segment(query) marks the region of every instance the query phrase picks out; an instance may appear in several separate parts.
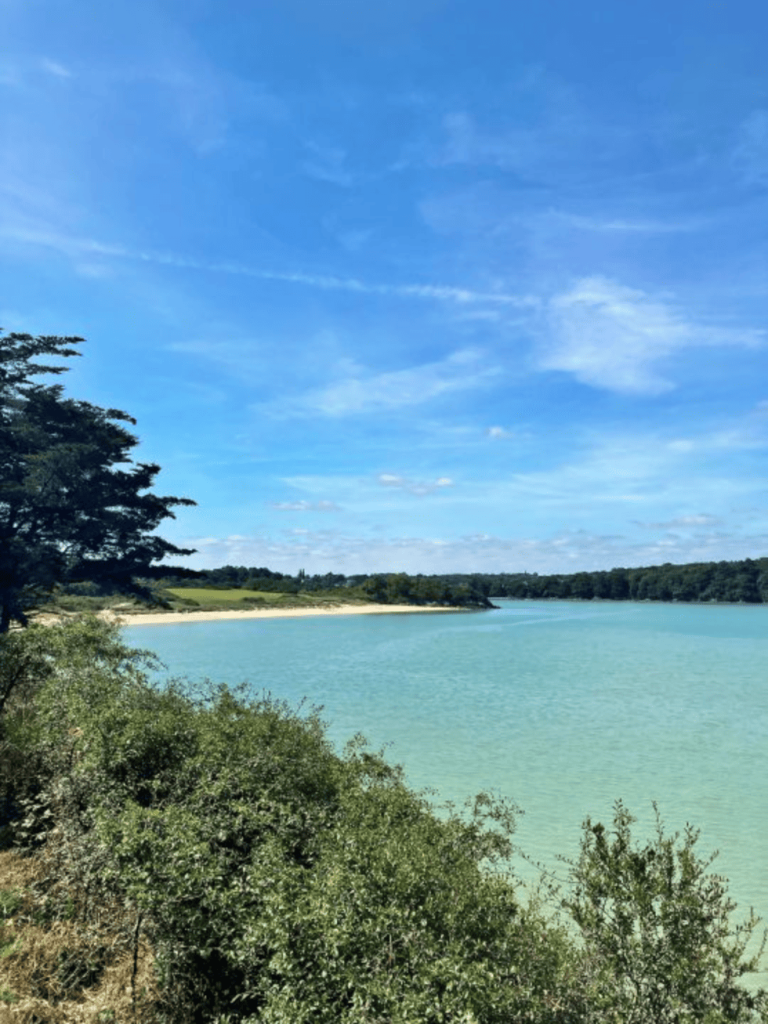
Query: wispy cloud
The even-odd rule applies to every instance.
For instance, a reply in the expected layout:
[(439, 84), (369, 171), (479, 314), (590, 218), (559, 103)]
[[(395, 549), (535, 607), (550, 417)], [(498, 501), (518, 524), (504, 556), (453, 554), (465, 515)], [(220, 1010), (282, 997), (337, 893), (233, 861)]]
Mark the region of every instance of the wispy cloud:
[(399, 489), (418, 496), (429, 495), (446, 488), (454, 487), (454, 481), (448, 477), (442, 477), (432, 480), (419, 480), (388, 473), (380, 473), (377, 478), (379, 484), (384, 487)]
[(639, 394), (658, 394), (673, 388), (673, 382), (659, 371), (659, 364), (681, 349), (699, 346), (719, 346), (734, 345), (752, 347), (762, 343), (763, 331), (722, 329), (695, 323), (669, 303), (602, 277), (581, 279), (569, 292), (555, 296), (550, 302), (548, 319), (549, 337), (542, 345), (539, 358), (540, 369), (566, 371), (583, 383), (620, 392)]
[(308, 393), (297, 402), (297, 407), (331, 416), (339, 416), (419, 405), (450, 393), (477, 388), (490, 382), (502, 372), (500, 367), (487, 363), (484, 353), (471, 349), (464, 349), (452, 353), (444, 360), (393, 371), (374, 373), (356, 364), (348, 364), (342, 378), (325, 387)]
[(721, 517), (703, 513), (681, 515), (665, 521), (657, 522), (637, 522), (637, 525), (650, 529), (659, 530), (687, 530), (709, 528), (724, 523)]
[(60, 62), (45, 57), (41, 57), (35, 60), (17, 61), (6, 59), (0, 61), (0, 86), (16, 88), (28, 86), (35, 76), (39, 76), (41, 72), (46, 75), (61, 79), (69, 79), (73, 77), (73, 72), (66, 66)]
[(290, 502), (275, 502), (271, 503), (271, 507), (279, 511), (306, 512), (331, 512), (340, 511), (340, 507), (334, 502), (326, 500), (314, 501), (301, 500)]
[(546, 215), (579, 230), (604, 233), (653, 234), (669, 234), (690, 232), (700, 230), (704, 223), (703, 219), (673, 219), (663, 220), (650, 218), (642, 219), (615, 217), (583, 216), (559, 210), (549, 210)]
[(40, 67), (49, 74), (59, 78), (66, 79), (72, 78), (73, 74), (71, 70), (60, 62), (43, 57), (40, 61)]
[(496, 440), (513, 438), (514, 433), (501, 426), (491, 426), (486, 429), (486, 435), (490, 438)]
[(442, 284), (382, 284), (359, 279), (332, 275), (266, 270), (235, 264), (225, 263), (202, 268), (303, 285), (323, 290), (338, 290), (373, 295), (441, 301), (462, 304), (483, 303), (525, 308), (538, 306), (538, 300), (530, 295), (519, 295), (506, 292), (489, 292)]
[(432, 154), (432, 162), (441, 165), (455, 164), (496, 167), (519, 174), (527, 184), (555, 181), (565, 176), (572, 181), (598, 168), (605, 169), (638, 147), (642, 130), (636, 127), (632, 130), (609, 120), (584, 104), (576, 89), (540, 69), (532, 69), (517, 82), (515, 93), (518, 116), (501, 123), (468, 109), (454, 110), (444, 115), (442, 145)]
[(293, 284), (323, 291), (339, 291), (396, 298), (464, 304), (484, 304), (529, 309), (539, 306), (538, 298), (529, 294), (517, 294), (504, 291), (484, 291), (447, 284), (416, 283), (392, 284), (374, 282), (352, 277), (260, 267), (235, 261), (205, 261), (175, 253), (146, 249), (133, 249), (121, 244), (74, 236), (43, 228), (8, 225), (0, 227), (0, 236), (18, 242), (52, 249), (74, 258), (86, 255), (153, 264), (181, 269), (189, 269)]

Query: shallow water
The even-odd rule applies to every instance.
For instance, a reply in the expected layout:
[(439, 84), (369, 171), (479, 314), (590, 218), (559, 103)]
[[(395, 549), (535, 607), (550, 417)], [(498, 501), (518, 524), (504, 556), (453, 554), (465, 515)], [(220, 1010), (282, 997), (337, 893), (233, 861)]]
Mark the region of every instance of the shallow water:
[(500, 610), (473, 614), (372, 616), (243, 621), (132, 627), (124, 632), (128, 643), (156, 650), (172, 674), (249, 684), (255, 692), (267, 690), (293, 704), (303, 699), (322, 708), (331, 739), (340, 744), (360, 731), (377, 747), (387, 745), (390, 758), (403, 764), (412, 785), (436, 787), (441, 799), (462, 800), (483, 788), (512, 796), (524, 811), (515, 837), (523, 851), (563, 874), (555, 854), (575, 855), (582, 819), (607, 820), (618, 797), (638, 818), (638, 834), (651, 834), (655, 799), (668, 827), (680, 830), (687, 821), (701, 829), (700, 854), (720, 849), (716, 870), (730, 878), (730, 892), (744, 910), (751, 905), (768, 920), (768, 607), (502, 601)]

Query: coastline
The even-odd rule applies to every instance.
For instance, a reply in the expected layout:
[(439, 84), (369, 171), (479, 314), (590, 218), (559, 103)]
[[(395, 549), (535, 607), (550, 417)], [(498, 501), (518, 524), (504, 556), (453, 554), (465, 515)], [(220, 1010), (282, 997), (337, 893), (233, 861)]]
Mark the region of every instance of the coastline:
[(122, 626), (147, 625), (157, 625), (219, 621), (220, 620), (252, 620), (286, 618), (325, 617), (368, 614), (397, 614), (461, 612), (467, 610), (455, 607), (377, 604), (368, 605), (339, 605), (330, 607), (235, 610), (164, 612), (117, 614), (111, 612), (102, 612), (101, 616)]

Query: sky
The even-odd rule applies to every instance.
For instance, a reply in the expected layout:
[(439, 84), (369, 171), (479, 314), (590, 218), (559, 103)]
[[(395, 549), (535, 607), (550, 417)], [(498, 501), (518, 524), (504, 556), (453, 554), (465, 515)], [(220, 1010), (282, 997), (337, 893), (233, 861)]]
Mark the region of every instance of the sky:
[(59, 0), (0, 0), (0, 324), (6, 331), (84, 336), (87, 344), (63, 380), (70, 396), (125, 410), (138, 419), (136, 459), (161, 464), (155, 491), (198, 501), (163, 524), (162, 536), (198, 551), (185, 564), (264, 566), (284, 572), (554, 572), (768, 556), (768, 64), (768, 6), (761, 0), (542, 1), (524, 5), (497, 0), (122, 0), (102, 4)]

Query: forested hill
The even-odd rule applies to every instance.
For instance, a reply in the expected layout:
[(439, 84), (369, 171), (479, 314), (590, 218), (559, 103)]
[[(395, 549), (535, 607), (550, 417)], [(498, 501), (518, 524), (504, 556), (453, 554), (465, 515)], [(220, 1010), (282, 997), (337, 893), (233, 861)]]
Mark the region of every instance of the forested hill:
[[(408, 575), (404, 573), (347, 576), (334, 573), (310, 576), (301, 571), (294, 577), (264, 568), (228, 566), (201, 572), (197, 579), (211, 586), (284, 591), (293, 593), (358, 588), (371, 599), (389, 602), (397, 601), (482, 604), (489, 598), (540, 599), (544, 598), (741, 603), (768, 603), (768, 561), (768, 557), (745, 560), (662, 565), (565, 574), (540, 575), (535, 573)], [(179, 579), (174, 585), (201, 585), (189, 579)]]

